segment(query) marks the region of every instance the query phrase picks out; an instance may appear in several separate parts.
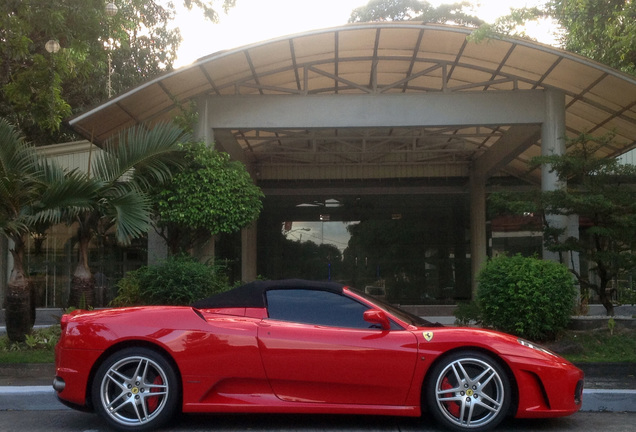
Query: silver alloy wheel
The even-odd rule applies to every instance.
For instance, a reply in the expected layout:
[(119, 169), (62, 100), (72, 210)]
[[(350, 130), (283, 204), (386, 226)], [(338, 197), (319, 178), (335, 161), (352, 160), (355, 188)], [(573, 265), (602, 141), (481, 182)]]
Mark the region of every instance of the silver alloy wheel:
[(485, 427), (496, 419), (500, 418), (505, 405), (505, 401), (507, 397), (504, 383), (505, 377), (502, 379), (501, 373), (492, 365), (482, 359), (469, 357), (462, 357), (449, 362), (437, 377), (435, 388), (435, 399), (440, 412), (446, 420), (459, 429), (475, 429)]
[(140, 426), (152, 421), (160, 414), (166, 405), (170, 392), (169, 381), (165, 371), (156, 361), (144, 356), (129, 356), (118, 361), (108, 368), (101, 381), (99, 393), (99, 401), (102, 405), (104, 411), (115, 423), (126, 426)]

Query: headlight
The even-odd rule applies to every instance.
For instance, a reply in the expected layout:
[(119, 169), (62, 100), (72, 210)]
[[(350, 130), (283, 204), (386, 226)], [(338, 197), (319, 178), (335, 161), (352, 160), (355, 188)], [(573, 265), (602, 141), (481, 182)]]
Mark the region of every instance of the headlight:
[(560, 356), (553, 352), (539, 345), (533, 343), (527, 340), (519, 338), (517, 341), (523, 346), (536, 350), (537, 350), (555, 357), (560, 357)]

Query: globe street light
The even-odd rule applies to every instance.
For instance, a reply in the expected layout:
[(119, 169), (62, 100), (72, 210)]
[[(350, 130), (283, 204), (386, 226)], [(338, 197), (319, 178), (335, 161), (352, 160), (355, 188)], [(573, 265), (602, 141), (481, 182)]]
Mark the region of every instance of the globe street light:
[(107, 15), (112, 17), (113, 16), (117, 14), (118, 10), (118, 8), (114, 3), (110, 2), (111, 3), (106, 4), (105, 8), (105, 12)]
[(58, 41), (54, 40), (50, 39), (52, 40), (47, 41), (45, 45), (45, 48), (47, 52), (52, 53), (57, 53), (60, 49), (60, 45)]

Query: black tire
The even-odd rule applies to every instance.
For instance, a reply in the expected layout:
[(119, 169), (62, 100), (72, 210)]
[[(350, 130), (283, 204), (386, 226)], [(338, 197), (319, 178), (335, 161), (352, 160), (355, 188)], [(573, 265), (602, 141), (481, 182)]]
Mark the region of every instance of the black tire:
[(504, 419), (508, 412), (512, 397), (510, 381), (504, 369), (490, 356), (474, 351), (463, 351), (449, 355), (433, 367), (429, 374), (425, 391), (426, 402), (428, 409), (439, 423), (452, 430), (463, 432), (481, 432), (494, 428)]
[(97, 370), (91, 389), (92, 400), (95, 411), (117, 430), (136, 432), (154, 429), (164, 424), (174, 416), (180, 400), (178, 378), (171, 364), (160, 354), (148, 348), (132, 347), (116, 352), (106, 359)]

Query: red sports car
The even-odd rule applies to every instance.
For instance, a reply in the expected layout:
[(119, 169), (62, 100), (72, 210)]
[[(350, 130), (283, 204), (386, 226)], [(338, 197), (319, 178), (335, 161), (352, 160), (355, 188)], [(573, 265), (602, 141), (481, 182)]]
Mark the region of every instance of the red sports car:
[(61, 401), (75, 408), (95, 411), (119, 430), (136, 431), (153, 429), (169, 420), (178, 410), (187, 413), (311, 413), (419, 416), (426, 411), (448, 428), (457, 431), (482, 431), (495, 427), (504, 417), (531, 418), (565, 416), (580, 410), (584, 374), (566, 360), (534, 344), (506, 334), (481, 329), (445, 327), (431, 323), (340, 284), (295, 280), (254, 282), (201, 301), (189, 307), (140, 307), (76, 312), (62, 317), (62, 336), (56, 348), (56, 375), (53, 385)]

